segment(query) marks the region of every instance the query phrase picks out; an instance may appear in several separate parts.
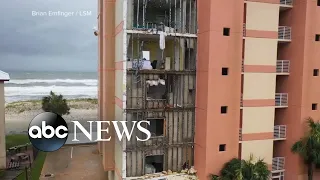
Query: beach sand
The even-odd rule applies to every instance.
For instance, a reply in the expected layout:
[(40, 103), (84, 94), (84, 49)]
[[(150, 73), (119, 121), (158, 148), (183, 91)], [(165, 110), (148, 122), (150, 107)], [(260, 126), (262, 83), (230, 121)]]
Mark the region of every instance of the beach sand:
[[(28, 127), (31, 120), (37, 115), (43, 112), (41, 108), (41, 101), (24, 101), (22, 102), (16, 102), (8, 104), (6, 106), (5, 116), (6, 134), (16, 134), (27, 133)], [(92, 121), (97, 120), (98, 115), (97, 106), (97, 100), (91, 99), (79, 99), (75, 100), (69, 100), (68, 102), (70, 109), (70, 115), (64, 115), (63, 118), (68, 122), (75, 120), (80, 121)]]

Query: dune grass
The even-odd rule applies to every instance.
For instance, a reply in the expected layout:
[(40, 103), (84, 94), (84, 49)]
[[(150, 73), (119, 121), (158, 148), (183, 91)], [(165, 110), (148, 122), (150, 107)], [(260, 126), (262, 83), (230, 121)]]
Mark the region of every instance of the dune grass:
[[(36, 110), (37, 110), (41, 109), (42, 101), (40, 100), (30, 100), (26, 101), (19, 101), (6, 104), (6, 111), (11, 112), (21, 113), (25, 111)], [(95, 108), (98, 103), (98, 100), (93, 98), (81, 98), (77, 99), (68, 99), (67, 102), (70, 108), (75, 109), (86, 109)]]

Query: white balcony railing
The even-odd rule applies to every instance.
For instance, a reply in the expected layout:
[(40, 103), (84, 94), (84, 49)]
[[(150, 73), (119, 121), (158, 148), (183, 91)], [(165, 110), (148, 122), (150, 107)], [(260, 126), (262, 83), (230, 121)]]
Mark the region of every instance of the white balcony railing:
[(243, 37), (247, 36), (246, 35), (246, 25), (247, 24), (243, 23)]
[(244, 72), (244, 60), (242, 60), (242, 72)]
[(274, 157), (272, 160), (272, 169), (273, 173), (275, 171), (284, 171), (285, 167), (285, 158), (283, 157)]
[(276, 93), (275, 98), (275, 106), (288, 106), (288, 93)]
[(288, 60), (277, 60), (276, 71), (278, 73), (289, 73), (290, 69), (290, 61)]
[(242, 141), (242, 128), (240, 128), (239, 131), (239, 141)]
[(286, 125), (278, 125), (274, 126), (274, 139), (285, 139), (286, 137)]
[(284, 176), (285, 172), (283, 171), (279, 172), (272, 172), (272, 175), (271, 180), (284, 180)]
[(291, 40), (291, 27), (285, 26), (279, 26), (278, 31), (278, 39), (287, 40)]
[(293, 4), (293, 0), (280, 0), (280, 4), (283, 5), (287, 5), (292, 6)]

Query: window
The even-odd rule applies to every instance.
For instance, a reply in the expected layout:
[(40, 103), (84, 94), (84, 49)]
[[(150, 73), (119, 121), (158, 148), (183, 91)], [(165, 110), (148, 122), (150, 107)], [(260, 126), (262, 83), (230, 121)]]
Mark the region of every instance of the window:
[(164, 126), (165, 120), (163, 119), (149, 119), (150, 123), (150, 124), (147, 129), (150, 131), (152, 137), (159, 136), (163, 136), (164, 134)]
[(162, 172), (163, 170), (164, 159), (164, 155), (152, 155), (150, 156), (146, 156), (145, 159), (145, 168), (146, 174), (151, 174), (159, 172)]
[(221, 114), (226, 114), (227, 112), (227, 106), (221, 106)]
[(230, 28), (223, 28), (223, 35), (226, 36), (230, 36)]
[(315, 37), (315, 41), (320, 41), (320, 34), (316, 34)]
[(219, 148), (220, 153), (222, 151), (226, 151), (226, 144), (221, 144), (220, 143)]
[(320, 6), (320, 0), (317, 0), (317, 6)]
[(228, 68), (222, 68), (222, 75), (228, 75)]
[(312, 105), (312, 110), (317, 110), (317, 105), (318, 104), (314, 103)]
[(319, 76), (319, 69), (314, 69), (313, 72), (313, 76)]

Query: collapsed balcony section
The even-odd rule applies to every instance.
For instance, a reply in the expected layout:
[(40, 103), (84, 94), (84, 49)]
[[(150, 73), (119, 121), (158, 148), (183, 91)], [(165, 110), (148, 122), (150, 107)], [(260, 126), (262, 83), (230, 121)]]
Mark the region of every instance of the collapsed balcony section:
[[(193, 152), (194, 140), (193, 142), (194, 130), (194, 111), (192, 110), (155, 111), (151, 111), (136, 110), (134, 111), (127, 111), (126, 116), (130, 130), (133, 126), (133, 121), (138, 121), (145, 120), (150, 121), (150, 125), (146, 125), (145, 128), (151, 132), (151, 138), (146, 141), (138, 141), (136, 138), (132, 139), (126, 143), (126, 169), (127, 177), (136, 177), (148, 174), (156, 173), (170, 170), (176, 172), (189, 168), (194, 164)], [(132, 137), (138, 137), (141, 139), (146, 139), (146, 134), (140, 131), (136, 128), (133, 128)]]
[(175, 33), (186, 34), (197, 34), (197, 15), (196, 0), (128, 0), (127, 13), (128, 11), (127, 20), (127, 30), (138, 31), (142, 32), (144, 31), (151, 32), (156, 32), (161, 31), (165, 32), (169, 34)]

